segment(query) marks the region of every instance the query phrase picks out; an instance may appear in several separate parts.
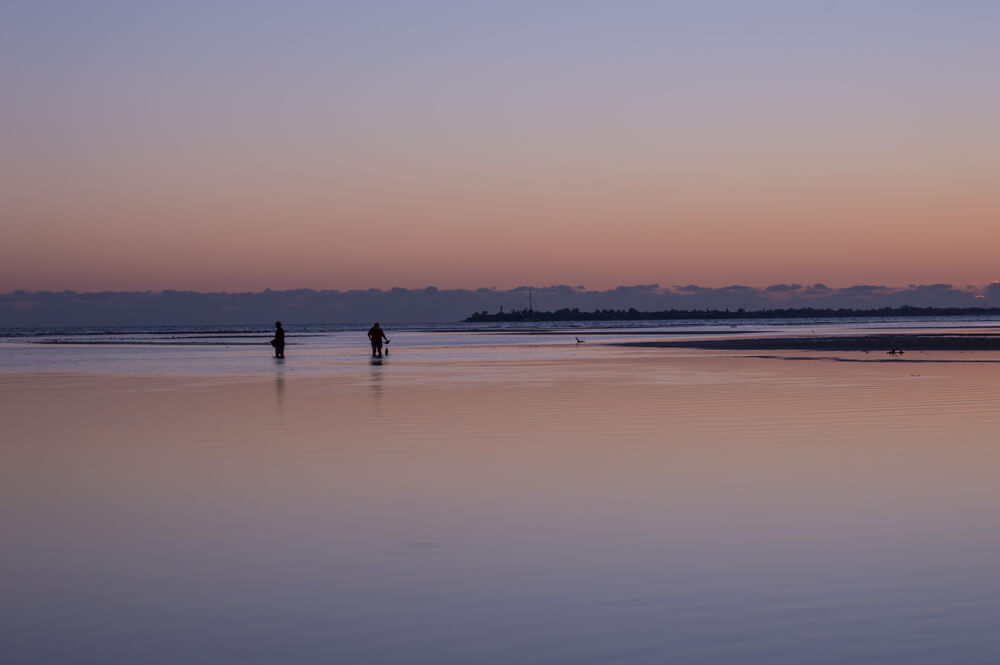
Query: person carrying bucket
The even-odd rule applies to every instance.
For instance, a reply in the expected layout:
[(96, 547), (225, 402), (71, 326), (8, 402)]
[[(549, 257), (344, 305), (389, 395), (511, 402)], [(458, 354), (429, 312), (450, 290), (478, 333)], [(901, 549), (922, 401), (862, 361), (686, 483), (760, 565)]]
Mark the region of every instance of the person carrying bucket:
[(388, 344), (389, 340), (378, 322), (376, 322), (369, 330), (367, 334), (371, 343), (372, 351), (372, 356), (375, 358), (381, 358), (382, 356), (383, 339)]

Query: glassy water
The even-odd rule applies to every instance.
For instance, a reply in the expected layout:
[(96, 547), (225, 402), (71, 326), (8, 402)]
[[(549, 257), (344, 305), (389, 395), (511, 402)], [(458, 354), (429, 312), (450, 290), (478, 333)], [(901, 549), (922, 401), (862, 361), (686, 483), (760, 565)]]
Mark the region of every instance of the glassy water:
[(1000, 536), (999, 358), (986, 354), (937, 354), (941, 362), (833, 362), (826, 353), (805, 361), (669, 349), (628, 350), (554, 336), (481, 335), (470, 342), (446, 332), (389, 332), (397, 352), (374, 365), (354, 340), (330, 334), (289, 348), (284, 364), (268, 357), (266, 346), (0, 344), (0, 534), (0, 626), (0, 661), (16, 663), (635, 663), (996, 663), (1000, 657)]

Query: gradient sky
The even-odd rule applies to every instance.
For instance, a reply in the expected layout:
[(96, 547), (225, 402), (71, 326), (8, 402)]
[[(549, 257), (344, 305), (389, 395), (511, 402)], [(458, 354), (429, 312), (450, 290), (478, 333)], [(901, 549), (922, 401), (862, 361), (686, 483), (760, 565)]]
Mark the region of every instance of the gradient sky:
[(136, 289), (255, 290), (266, 288), (504, 287), (561, 283), (600, 288), (639, 283), (764, 286), (775, 282), (984, 284), (1000, 277), (996, 256), (1000, 237), (1000, 2), (474, 2), (60, 2), (17, 0), (0, 5), (0, 293), (20, 289)]

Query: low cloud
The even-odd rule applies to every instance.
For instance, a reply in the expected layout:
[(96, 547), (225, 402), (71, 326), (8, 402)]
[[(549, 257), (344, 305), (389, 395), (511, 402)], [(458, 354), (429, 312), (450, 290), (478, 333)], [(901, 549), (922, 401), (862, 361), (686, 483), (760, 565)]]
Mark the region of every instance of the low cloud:
[(802, 291), (803, 295), (812, 297), (815, 296), (825, 296), (837, 291), (821, 283), (817, 283), (813, 285), (805, 287)]
[(972, 287), (957, 287), (947, 284), (911, 285), (903, 289), (876, 285), (858, 285), (837, 289), (821, 284), (806, 286), (795, 283), (773, 285), (763, 288), (735, 285), (716, 288), (693, 285), (662, 287), (656, 284), (625, 286), (603, 291), (587, 290), (578, 286), (559, 285), (501, 290), (493, 288), (463, 289), (441, 289), (431, 286), (420, 289), (393, 288), (343, 291), (303, 289), (246, 293), (174, 291), (150, 292), (16, 292), (0, 295), (0, 327), (73, 326), (108, 327), (166, 325), (207, 325), (272, 324), (275, 319), (297, 324), (349, 324), (366, 325), (375, 320), (389, 323), (456, 322), (475, 312), (521, 309), (531, 304), (536, 310), (577, 309), (585, 311), (634, 308), (641, 311), (663, 311), (673, 309), (761, 309), (802, 307), (875, 309), (885, 307), (1000, 307), (1000, 283), (990, 285), (984, 292)]

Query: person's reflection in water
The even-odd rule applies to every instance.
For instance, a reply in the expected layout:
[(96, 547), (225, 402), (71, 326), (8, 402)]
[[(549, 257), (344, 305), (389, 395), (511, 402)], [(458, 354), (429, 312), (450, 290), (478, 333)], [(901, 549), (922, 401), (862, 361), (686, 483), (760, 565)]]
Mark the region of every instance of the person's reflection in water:
[(383, 369), (381, 365), (377, 363), (371, 363), (371, 379), (369, 384), (371, 399), (371, 403), (375, 411), (375, 417), (381, 416), (381, 407), (383, 391)]
[(279, 424), (284, 424), (284, 400), (286, 392), (285, 379), (285, 373), (283, 369), (275, 373), (275, 392), (277, 407)]

